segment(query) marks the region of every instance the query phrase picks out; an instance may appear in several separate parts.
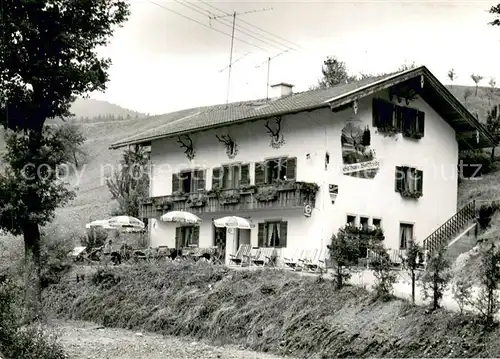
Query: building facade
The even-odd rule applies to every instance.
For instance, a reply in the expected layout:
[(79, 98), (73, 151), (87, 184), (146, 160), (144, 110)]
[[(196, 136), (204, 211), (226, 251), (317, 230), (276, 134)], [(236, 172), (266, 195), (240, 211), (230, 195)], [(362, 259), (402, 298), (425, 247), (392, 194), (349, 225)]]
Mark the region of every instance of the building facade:
[[(340, 227), (350, 224), (364, 228), (382, 228), (385, 237), (384, 243), (387, 248), (405, 250), (410, 237), (422, 241), (457, 212), (458, 171), (457, 167), (459, 146), (482, 146), (490, 140), (483, 127), (460, 116), (461, 107), (453, 113), (456, 123), (450, 120), (455, 103), (444, 109), (436, 106), (435, 79), (424, 67), (419, 71), (361, 84), (353, 90), (337, 91), (326, 106), (309, 107), (304, 110), (284, 111), (259, 118), (255, 116), (236, 122), (227, 121), (219, 126), (195, 128), (174, 136), (143, 136), (115, 146), (141, 143), (151, 145), (151, 179), (150, 198), (143, 201), (142, 216), (150, 218), (150, 246), (185, 247), (191, 245), (202, 247), (219, 246), (233, 255), (242, 243), (260, 247), (319, 249), (329, 244), (331, 237)], [(195, 226), (161, 222), (159, 216), (169, 210), (184, 210), (197, 214), (204, 222)], [(247, 218), (256, 226), (250, 230), (217, 229), (213, 224), (214, 219), (231, 215)], [(217, 110), (230, 117), (234, 108)], [(296, 94), (275, 101), (293, 101)], [(191, 115), (195, 117), (208, 110), (201, 110)]]

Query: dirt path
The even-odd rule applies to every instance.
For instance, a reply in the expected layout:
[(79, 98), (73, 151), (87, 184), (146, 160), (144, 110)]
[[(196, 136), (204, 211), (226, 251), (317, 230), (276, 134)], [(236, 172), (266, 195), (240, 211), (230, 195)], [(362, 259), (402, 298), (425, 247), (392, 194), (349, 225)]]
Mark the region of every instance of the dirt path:
[(71, 359), (161, 359), (165, 358), (176, 359), (192, 358), (215, 359), (283, 359), (279, 357), (240, 349), (234, 346), (218, 347), (199, 342), (191, 341), (174, 337), (169, 337), (148, 333), (139, 333), (134, 331), (119, 329), (104, 328), (92, 323), (72, 321), (52, 321), (51, 326), (58, 333), (60, 342), (65, 348)]

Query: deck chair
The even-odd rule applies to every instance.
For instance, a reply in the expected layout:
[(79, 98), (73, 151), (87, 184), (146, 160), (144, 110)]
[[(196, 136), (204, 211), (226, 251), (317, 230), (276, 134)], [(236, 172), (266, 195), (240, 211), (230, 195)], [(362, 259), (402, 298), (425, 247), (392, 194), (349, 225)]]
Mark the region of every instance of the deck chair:
[(308, 249), (304, 249), (301, 254), (299, 258), (297, 258), (297, 262), (293, 269), (296, 271), (301, 271), (305, 268), (305, 264), (307, 261), (307, 260), (311, 255), (312, 250)]
[(247, 244), (242, 244), (235, 255), (231, 254), (229, 254), (230, 260), (234, 265), (241, 266), (245, 260), (245, 256), (248, 256), (251, 249), (251, 246)]
[(328, 252), (329, 251), (325, 248), (324, 248), (317, 251), (315, 256), (310, 263), (307, 264), (308, 271), (309, 270), (313, 272), (317, 272), (326, 269), (325, 262)]
[(317, 249), (310, 249), (312, 250), (307, 250), (299, 261), (301, 262), (300, 265), (302, 270), (306, 269), (306, 271), (309, 267), (309, 266), (313, 261), (316, 258), (318, 251)]
[(254, 260), (258, 258), (261, 250), (261, 248), (257, 247), (252, 247), (249, 253), (245, 255), (244, 254), (244, 259), (246, 265), (247, 263), (250, 267)]
[[(297, 249), (292, 252), (290, 250), (289, 252), (284, 254), (283, 259), (284, 264), (288, 267), (294, 270), (299, 263), (299, 259), (301, 258), (302, 254), (304, 251), (303, 249)], [(288, 253), (293, 253), (289, 256)]]
[(276, 249), (274, 248), (261, 248), (259, 252), (258, 257), (254, 259), (253, 260), (254, 265), (259, 266), (263, 266), (268, 265), (274, 267), (276, 266)]

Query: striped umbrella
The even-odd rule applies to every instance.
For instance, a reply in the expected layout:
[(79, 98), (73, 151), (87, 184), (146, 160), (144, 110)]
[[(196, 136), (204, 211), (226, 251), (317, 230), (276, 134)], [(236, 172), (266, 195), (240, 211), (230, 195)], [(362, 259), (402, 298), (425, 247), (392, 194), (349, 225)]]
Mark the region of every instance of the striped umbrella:
[(181, 211), (172, 211), (165, 214), (160, 217), (160, 220), (166, 222), (177, 222), (182, 223), (197, 224), (202, 222), (202, 220), (197, 216), (189, 212)]
[(248, 220), (244, 218), (235, 216), (228, 216), (226, 217), (225, 217), (214, 220), (214, 224), (215, 226), (220, 228), (224, 227), (228, 228), (249, 229), (253, 228), (256, 226), (253, 224)]

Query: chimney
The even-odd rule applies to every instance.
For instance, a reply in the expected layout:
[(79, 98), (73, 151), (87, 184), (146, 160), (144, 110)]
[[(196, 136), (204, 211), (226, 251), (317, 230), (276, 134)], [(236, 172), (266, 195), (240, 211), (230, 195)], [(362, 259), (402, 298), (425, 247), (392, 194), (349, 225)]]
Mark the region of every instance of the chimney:
[(272, 94), (271, 97), (283, 97), (291, 95), (293, 93), (292, 88), (295, 86), (287, 83), (279, 83), (270, 86), (272, 90)]

